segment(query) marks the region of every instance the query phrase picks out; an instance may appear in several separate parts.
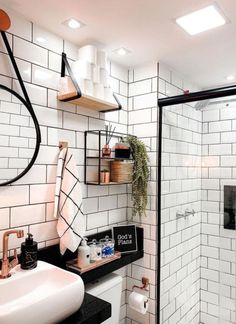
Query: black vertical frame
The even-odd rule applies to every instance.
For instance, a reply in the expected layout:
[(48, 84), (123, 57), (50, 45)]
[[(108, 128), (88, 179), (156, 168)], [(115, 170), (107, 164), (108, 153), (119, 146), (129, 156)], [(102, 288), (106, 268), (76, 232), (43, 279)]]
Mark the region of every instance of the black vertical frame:
[(158, 189), (157, 187), (158, 192), (157, 207), (157, 245), (158, 249), (157, 254), (157, 323), (161, 324), (160, 323), (160, 305), (161, 289), (160, 285), (161, 281), (161, 231), (161, 195), (162, 177), (161, 179), (162, 168), (162, 124), (163, 110), (162, 106), (159, 106), (158, 109), (158, 162), (157, 183)]
[(186, 103), (211, 99), (225, 97), (229, 96), (236, 95), (236, 85), (232, 85), (234, 86), (224, 87), (196, 92), (186, 94), (182, 95), (164, 98), (158, 100), (158, 107), (159, 111), (158, 116), (159, 116), (158, 121), (158, 174), (157, 184), (158, 182), (157, 209), (158, 207), (157, 214), (158, 227), (157, 232), (157, 278), (156, 276), (157, 286), (156, 292), (157, 298), (156, 306), (157, 312), (157, 324), (162, 324), (160, 321), (160, 315), (161, 283), (161, 220), (161, 202), (162, 168), (162, 133), (163, 107)]

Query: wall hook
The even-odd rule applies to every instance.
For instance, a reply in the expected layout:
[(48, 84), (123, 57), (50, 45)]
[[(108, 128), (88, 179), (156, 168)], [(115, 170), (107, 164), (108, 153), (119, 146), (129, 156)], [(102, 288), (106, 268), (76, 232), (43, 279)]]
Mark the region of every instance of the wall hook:
[(142, 277), (142, 282), (143, 286), (140, 286), (134, 285), (132, 288), (133, 291), (135, 287), (136, 288), (143, 290), (148, 291), (147, 287), (149, 286), (149, 279), (145, 277)]

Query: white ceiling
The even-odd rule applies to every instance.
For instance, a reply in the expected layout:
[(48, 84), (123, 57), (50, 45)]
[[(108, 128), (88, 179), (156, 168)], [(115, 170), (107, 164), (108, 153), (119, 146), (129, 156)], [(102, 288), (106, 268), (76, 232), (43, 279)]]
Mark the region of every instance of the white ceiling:
[[(224, 76), (236, 73), (236, 0), (215, 0), (230, 22), (222, 27), (194, 36), (188, 35), (174, 23), (175, 18), (213, 3), (213, 0), (85, 0), (42, 0), (38, 1), (30, 0), (0, 0), (0, 3), (13, 9), (32, 21), (61, 36), (79, 45), (94, 43), (99, 45), (108, 51), (112, 59), (129, 68), (153, 60), (161, 60), (192, 80), (202, 87), (210, 87), (226, 83)], [(79, 30), (72, 30), (60, 23), (73, 16), (87, 25)], [(126, 57), (119, 57), (111, 51), (123, 46), (132, 52)]]

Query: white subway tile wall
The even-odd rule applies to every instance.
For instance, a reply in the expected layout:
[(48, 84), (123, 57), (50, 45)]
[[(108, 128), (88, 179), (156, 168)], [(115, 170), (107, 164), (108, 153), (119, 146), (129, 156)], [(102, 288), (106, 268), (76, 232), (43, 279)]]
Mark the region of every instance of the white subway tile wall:
[(236, 139), (234, 129), (236, 119), (235, 110), (236, 106), (234, 102), (230, 102), (227, 106), (223, 104), (211, 105), (207, 108), (203, 110), (203, 127), (206, 131), (203, 135), (203, 141), (206, 148), (202, 151), (202, 156), (204, 163), (203, 189), (202, 196), (202, 224), (201, 269), (201, 276), (203, 283), (201, 286), (201, 322), (209, 324), (234, 324), (236, 313), (236, 248), (236, 232), (232, 230), (224, 229), (223, 225), (224, 209), (223, 203), (224, 199), (224, 185), (236, 185), (236, 178), (235, 167), (236, 163), (234, 147)]
[[(76, 60), (78, 47), (11, 12), (12, 27), (7, 35), (11, 45), (40, 125), (42, 134), (42, 143), (39, 155), (34, 166), (27, 175), (12, 186), (0, 188), (0, 257), (2, 250), (2, 234), (8, 228), (24, 229), (25, 233), (31, 231), (41, 247), (57, 243), (56, 221), (53, 217), (53, 198), (59, 139), (68, 141), (77, 161), (83, 193), (87, 235), (130, 221), (144, 228), (144, 258), (118, 271), (123, 277), (123, 287), (120, 324), (156, 324), (156, 301), (157, 242), (156, 238), (157, 226), (157, 161), (158, 115), (157, 102), (158, 98), (184, 93), (182, 89), (193, 91), (199, 90), (196, 86), (162, 63), (151, 63), (128, 71), (116, 64), (109, 63), (111, 85), (123, 106), (123, 110), (104, 114), (81, 107), (56, 101), (57, 83), (60, 76), (61, 51), (65, 50), (70, 60)], [(201, 112), (194, 109), (192, 104), (164, 108), (163, 127), (162, 210), (161, 301), (161, 324), (232, 324), (236, 322), (236, 245), (235, 234), (222, 228), (223, 214), (223, 184), (236, 184), (236, 123), (235, 106), (230, 103), (230, 108), (217, 105)], [(90, 129), (104, 129), (105, 124), (115, 125), (117, 131), (136, 134), (147, 146), (150, 163), (150, 180), (148, 186), (148, 205), (146, 216), (131, 218), (131, 194), (126, 185), (105, 187), (87, 186), (83, 183), (83, 154), (84, 142), (83, 131)], [(13, 125), (9, 128), (9, 121), (15, 119), (7, 102), (0, 106), (0, 118), (6, 123), (6, 127), (1, 127), (0, 144), (2, 152), (7, 149), (7, 141), (13, 141), (20, 146), (20, 154), (12, 157), (9, 166), (13, 168), (23, 168), (26, 161), (21, 157), (23, 153), (31, 154), (32, 142), (35, 135), (27, 121), (27, 114), (21, 114), (20, 126)], [(150, 302), (148, 313), (143, 316), (127, 307), (128, 297), (134, 284), (139, 285), (143, 275), (150, 279), (149, 291), (146, 292)], [(0, 82), (22, 93), (6, 53), (4, 46), (0, 45)], [(196, 215), (178, 219), (175, 212), (184, 212), (193, 209)], [(19, 247), (22, 240), (11, 238), (9, 248)], [(15, 112), (22, 112), (18, 100), (13, 100)], [(11, 97), (1, 91), (1, 98), (11, 102)], [(96, 143), (92, 141), (90, 145), (94, 149)], [(6, 161), (0, 160), (3, 165)]]
[[(65, 103), (58, 102), (56, 98), (58, 82), (60, 75), (61, 53), (64, 49), (70, 59), (75, 60), (78, 48), (74, 45), (27, 21), (13, 12), (10, 13), (12, 24), (8, 38), (13, 45), (13, 52), (18, 64), (42, 131), (42, 143), (39, 155), (34, 166), (27, 175), (11, 186), (0, 187), (0, 256), (2, 256), (2, 234), (9, 228), (24, 229), (25, 233), (31, 232), (42, 247), (58, 243), (58, 236), (56, 230), (56, 221), (53, 217), (53, 208), (55, 177), (57, 158), (59, 152), (58, 145), (59, 140), (68, 141), (77, 161), (81, 181), (83, 182), (84, 156), (84, 131), (90, 129), (104, 129), (106, 123), (116, 125), (116, 130), (127, 133), (127, 109), (128, 71), (116, 64), (110, 63), (109, 66), (112, 83), (118, 86), (114, 89), (125, 108), (118, 112), (105, 114), (91, 111), (85, 108)], [(98, 232), (118, 224), (123, 224), (127, 222), (127, 186), (122, 186), (107, 188), (91, 186), (86, 186), (82, 183), (87, 234)], [(32, 145), (32, 140), (35, 136), (35, 131), (32, 130), (28, 115), (22, 112), (21, 107), (18, 101), (10, 105), (6, 102), (2, 102), (0, 109), (1, 122), (4, 121), (6, 127), (1, 127), (0, 144), (2, 154), (7, 148), (7, 141), (14, 141), (24, 152), (20, 151), (20, 155), (16, 154), (11, 150), (10, 166), (13, 168), (22, 169), (28, 161), (21, 158), (21, 154), (27, 152)], [(0, 82), (22, 93), (12, 68), (4, 47), (1, 44), (0, 53)], [(120, 272), (124, 279), (122, 301), (121, 322), (126, 319), (126, 267)], [(9, 248), (19, 247), (22, 240), (12, 237), (9, 241)], [(11, 97), (1, 92), (1, 98), (11, 102)], [(14, 104), (14, 114), (11, 110)], [(10, 118), (12, 126), (9, 126)], [(18, 126), (15, 125), (15, 118)]]
[[(163, 107), (163, 131), (162, 198), (162, 232), (161, 271), (161, 324), (193, 323), (200, 323), (200, 271), (201, 215), (201, 145), (202, 113), (196, 111), (189, 105), (177, 105), (179, 106)], [(179, 94), (183, 92), (183, 78), (179, 76), (164, 64), (159, 63), (159, 96), (169, 96)], [(190, 210), (195, 209), (195, 216), (192, 215), (177, 219), (176, 212), (185, 213), (186, 209)]]
[[(156, 232), (157, 221), (156, 202), (157, 198), (156, 189), (157, 147), (156, 149), (157, 127), (157, 69), (158, 65), (155, 63), (129, 71), (129, 103), (128, 118), (129, 132), (139, 137), (147, 146), (148, 153), (150, 160), (150, 180), (148, 184), (148, 205), (146, 215), (140, 218), (136, 216), (133, 220), (137, 225), (141, 225), (144, 229), (144, 258), (135, 262), (128, 266), (127, 287), (127, 299), (132, 289), (132, 285), (140, 285), (141, 277), (148, 277), (150, 280), (150, 288), (148, 292), (150, 306), (147, 314), (142, 315), (127, 307), (127, 323), (143, 323), (147, 324), (156, 322), (156, 272), (156, 257), (157, 253)], [(131, 198), (129, 194), (129, 206), (132, 206)], [(129, 210), (129, 216), (131, 219), (131, 207)]]

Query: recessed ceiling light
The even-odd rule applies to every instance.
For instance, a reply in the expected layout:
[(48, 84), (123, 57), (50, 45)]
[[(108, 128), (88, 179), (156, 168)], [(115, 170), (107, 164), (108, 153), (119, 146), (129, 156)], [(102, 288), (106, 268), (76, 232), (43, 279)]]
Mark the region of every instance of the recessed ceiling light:
[(235, 77), (234, 75), (228, 75), (230, 76), (226, 76), (225, 79), (228, 81), (232, 81), (236, 78)]
[(37, 37), (36, 40), (37, 41), (40, 43), (45, 43), (45, 39), (42, 37)]
[(114, 50), (115, 53), (121, 56), (122, 56), (126, 55), (130, 53), (130, 51), (125, 48), (121, 47), (123, 48), (121, 48)]
[(206, 31), (225, 24), (226, 20), (216, 7), (215, 5), (211, 5), (201, 9), (193, 12), (177, 19), (176, 18), (176, 23), (181, 27), (188, 33), (191, 35), (195, 35), (204, 31)]
[(72, 29), (77, 29), (82, 27), (86, 25), (85, 24), (78, 20), (74, 18), (71, 18), (62, 23), (65, 25), (71, 28)]

